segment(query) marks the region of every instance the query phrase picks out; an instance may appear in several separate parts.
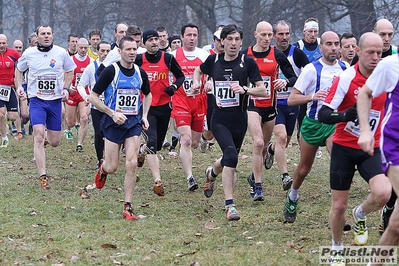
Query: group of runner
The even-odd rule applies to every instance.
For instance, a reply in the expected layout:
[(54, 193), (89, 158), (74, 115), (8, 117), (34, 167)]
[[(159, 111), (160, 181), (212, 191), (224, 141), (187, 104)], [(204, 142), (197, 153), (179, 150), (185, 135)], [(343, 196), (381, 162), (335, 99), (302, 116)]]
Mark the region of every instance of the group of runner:
[[(137, 169), (145, 155), (154, 180), (154, 194), (164, 196), (165, 192), (161, 177), (157, 152), (163, 148), (171, 116), (175, 130), (170, 146), (171, 155), (176, 156), (177, 139), (180, 143), (179, 154), (190, 192), (199, 188), (192, 171), (193, 149), (200, 145), (204, 153), (209, 140), (215, 139), (222, 151), (222, 157), (205, 170), (206, 182), (203, 190), (206, 197), (212, 197), (217, 176), (221, 175), (225, 199), (226, 219), (232, 221), (241, 219), (234, 201), (234, 189), (237, 177), (238, 156), (248, 127), (253, 141), (252, 170), (247, 179), (250, 187), (250, 194), (254, 201), (263, 201), (262, 168), (271, 169), (275, 157), (280, 172), (283, 189), (288, 191), (284, 207), (284, 221), (291, 223), (296, 220), (300, 186), (311, 169), (320, 147), (325, 145), (331, 155), (330, 182), (332, 201), (329, 222), (332, 233), (332, 249), (343, 251), (342, 232), (345, 225), (344, 215), (347, 208), (350, 187), (356, 169), (369, 186), (370, 193), (364, 202), (353, 209), (355, 244), (362, 245), (367, 244), (368, 232), (366, 214), (383, 208), (379, 230), (382, 236), (379, 244), (396, 245), (399, 239), (397, 232), (399, 219), (395, 206), (399, 183), (395, 180), (398, 164), (394, 136), (397, 130), (395, 126), (397, 77), (399, 64), (396, 47), (391, 44), (394, 32), (391, 22), (385, 19), (378, 20), (373, 30), (360, 36), (359, 41), (350, 33), (339, 34), (327, 30), (318, 39), (318, 19), (310, 18), (304, 24), (304, 39), (290, 45), (290, 23), (281, 20), (272, 25), (265, 21), (259, 22), (254, 32), (256, 44), (242, 50), (243, 31), (234, 24), (221, 27), (214, 33), (211, 48), (207, 51), (197, 47), (199, 30), (197, 25), (189, 23), (182, 27), (180, 34), (169, 36), (164, 26), (143, 31), (135, 25), (117, 24), (114, 31), (115, 43), (110, 44), (102, 40), (101, 31), (91, 30), (88, 40), (75, 34), (68, 35), (68, 49), (54, 45), (52, 28), (40, 25), (33, 36), (38, 43), (23, 52), (8, 48), (7, 36), (0, 34), (0, 52), (3, 56), (0, 80), (0, 130), (3, 149), (8, 147), (6, 116), (12, 121), (20, 120), (20, 115), (27, 117), (27, 99), (29, 103), (30, 122), (33, 126), (34, 154), (42, 189), (49, 189), (44, 146), (46, 142), (55, 147), (60, 144), (63, 128), (67, 139), (73, 139), (71, 128), (79, 124), (76, 152), (82, 152), (90, 112), (93, 120), (98, 169), (94, 180), (98, 190), (104, 187), (108, 174), (117, 171), (122, 145), (126, 157), (124, 186), (125, 196), (122, 217), (129, 220), (137, 219), (132, 208), (133, 193), (136, 185)], [(286, 150), (297, 123), (299, 127), (300, 159), (291, 179), (287, 169)], [(332, 265), (343, 265), (342, 254), (338, 252)], [(145, 143), (140, 143), (140, 135), (144, 135)], [(269, 142), (274, 132), (276, 141)], [(20, 47), (19, 42), (14, 42), (15, 49)]]

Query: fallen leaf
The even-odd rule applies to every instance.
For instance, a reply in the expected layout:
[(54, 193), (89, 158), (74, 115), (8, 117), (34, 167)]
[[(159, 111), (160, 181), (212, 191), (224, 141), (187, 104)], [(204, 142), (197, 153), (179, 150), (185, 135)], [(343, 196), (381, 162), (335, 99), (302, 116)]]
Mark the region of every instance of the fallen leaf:
[(114, 259), (113, 262), (114, 265), (124, 265), (122, 263)]
[(203, 216), (197, 214), (196, 217), (197, 219), (202, 220), (203, 218)]
[(216, 227), (213, 225), (213, 221), (211, 219), (209, 222), (208, 220), (205, 224), (205, 228), (209, 230), (216, 230), (220, 229), (220, 227)]
[(265, 243), (263, 241), (259, 241), (255, 244), (257, 245), (261, 245)]
[(186, 253), (182, 253), (180, 254), (181, 253), (174, 255), (177, 257), (181, 257), (189, 255), (193, 255), (197, 253), (196, 249), (195, 251), (190, 252)]
[(72, 256), (70, 259), (71, 262), (75, 262), (78, 261), (79, 257), (75, 256)]
[(195, 233), (196, 238), (197, 237), (201, 237), (203, 235), (200, 233)]
[(118, 247), (116, 245), (112, 244), (102, 244), (101, 247), (105, 249), (115, 249)]
[(190, 266), (200, 266), (199, 262), (195, 261), (191, 263)]
[(137, 216), (139, 219), (143, 219), (148, 217), (144, 215), (143, 215), (139, 215)]

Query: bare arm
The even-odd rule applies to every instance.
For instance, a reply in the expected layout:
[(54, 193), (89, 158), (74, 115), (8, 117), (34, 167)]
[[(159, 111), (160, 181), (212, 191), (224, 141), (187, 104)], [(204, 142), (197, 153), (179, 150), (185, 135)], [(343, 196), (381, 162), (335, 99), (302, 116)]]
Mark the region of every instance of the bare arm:
[(143, 112), (142, 116), (143, 128), (145, 130), (147, 130), (149, 126), (149, 123), (147, 118), (148, 114), (152, 101), (152, 95), (150, 92), (149, 94), (144, 96), (143, 105)]
[(26, 99), (26, 95), (22, 86), (23, 76), (23, 72), (19, 71), (16, 67), (15, 72), (14, 83), (17, 90), (17, 94), (20, 99), (22, 100)]
[(112, 118), (115, 123), (119, 124), (123, 124), (127, 118), (126, 117), (125, 115), (120, 113), (116, 112), (104, 104), (103, 102), (99, 97), (100, 95), (93, 91), (92, 91), (89, 96), (89, 101), (100, 111), (106, 114)]
[(328, 93), (328, 92), (324, 90), (320, 90), (315, 93), (311, 95), (303, 95), (299, 90), (294, 87), (289, 97), (287, 102), (289, 106), (295, 106), (305, 104), (312, 101), (317, 101), (319, 100), (324, 101)]
[(372, 91), (365, 84), (360, 90), (357, 99), (357, 108), (358, 118), (360, 129), (360, 135), (358, 141), (359, 146), (361, 147), (363, 151), (367, 152), (368, 154), (373, 155), (374, 149), (374, 137), (371, 131), (369, 122), (369, 118), (371, 106), (372, 98)]

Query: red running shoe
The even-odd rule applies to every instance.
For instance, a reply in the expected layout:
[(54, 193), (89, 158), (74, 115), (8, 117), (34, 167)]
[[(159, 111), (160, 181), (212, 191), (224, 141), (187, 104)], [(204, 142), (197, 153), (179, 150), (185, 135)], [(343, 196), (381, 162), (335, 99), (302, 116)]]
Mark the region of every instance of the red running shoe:
[(100, 167), (97, 172), (95, 176), (95, 182), (96, 186), (98, 189), (102, 189), (104, 186), (106, 181), (107, 175), (108, 173), (104, 171), (102, 166), (104, 162), (104, 160), (102, 164)]
[(136, 220), (138, 219), (134, 214), (131, 206), (127, 205), (124, 208), (122, 215), (123, 219), (132, 220)]

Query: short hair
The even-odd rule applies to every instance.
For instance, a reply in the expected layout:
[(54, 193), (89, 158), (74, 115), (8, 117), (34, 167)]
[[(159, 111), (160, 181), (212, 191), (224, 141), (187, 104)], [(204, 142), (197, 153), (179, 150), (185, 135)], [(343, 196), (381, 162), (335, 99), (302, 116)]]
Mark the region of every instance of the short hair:
[(354, 38), (356, 39), (355, 35), (352, 33), (344, 32), (346, 33), (342, 33), (344, 34), (340, 35), (339, 41), (340, 39), (340, 46), (342, 46), (342, 39), (347, 39)]
[(290, 23), (285, 21), (286, 20), (281, 20), (277, 21), (274, 25), (273, 23), (273, 34), (276, 34), (277, 30), (277, 26), (279, 25), (288, 26), (289, 28), (290, 33), (291, 31), (291, 25)]
[(28, 38), (28, 43), (31, 44), (34, 37), (38, 37), (37, 36), (36, 32), (34, 32), (30, 34)]
[(189, 23), (184, 25), (181, 27), (181, 36), (185, 36), (184, 35), (186, 28), (196, 28), (199, 33), (199, 29), (198, 26), (192, 23)]
[(228, 24), (230, 25), (226, 25), (222, 30), (220, 36), (221, 39), (225, 39), (229, 34), (237, 33), (237, 31), (240, 35), (240, 38), (243, 39), (243, 32), (242, 28), (237, 26), (238, 25), (232, 24)]
[(100, 41), (102, 42), (99, 42), (97, 46), (97, 50), (100, 50), (100, 45), (102, 44), (106, 44), (110, 45), (111, 44), (105, 41)]
[(117, 33), (117, 28), (121, 25), (123, 24), (124, 25), (128, 26), (128, 24), (123, 22), (124, 23), (120, 23), (116, 24), (115, 29), (114, 27), (114, 32)]
[(161, 26), (159, 27), (157, 27), (156, 30), (158, 32), (167, 32), (167, 29), (165, 27)]
[(132, 37), (128, 36), (125, 36), (122, 38), (121, 39), (118, 46), (120, 50), (121, 49), (122, 51), (124, 44), (124, 42), (129, 41), (127, 42), (132, 42), (136, 43)]
[(137, 35), (141, 36), (142, 35), (142, 31), (140, 27), (136, 25), (130, 25), (127, 30), (126, 33), (127, 36), (139, 36)]
[(304, 23), (311, 22), (309, 21), (313, 21), (317, 23), (318, 23), (318, 19), (313, 17), (309, 17), (311, 18), (306, 19)]
[(102, 36), (101, 31), (97, 29), (94, 29), (90, 31), (89, 34), (89, 39), (94, 35), (98, 35), (100, 38), (101, 40)]
[(80, 34), (72, 33), (68, 35), (68, 42), (69, 42), (71, 37), (77, 38), (81, 37), (78, 35)]
[(50, 28), (52, 33), (53, 33), (53, 32), (52, 28), (48, 25), (41, 25), (37, 27), (35, 31), (37, 37), (39, 35), (38, 32), (39, 34), (39, 29), (42, 27), (49, 27)]

